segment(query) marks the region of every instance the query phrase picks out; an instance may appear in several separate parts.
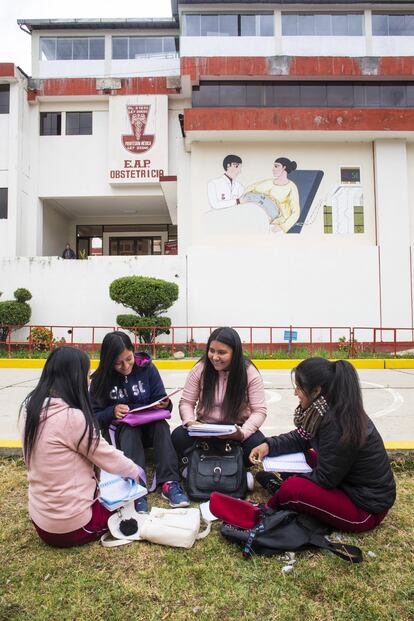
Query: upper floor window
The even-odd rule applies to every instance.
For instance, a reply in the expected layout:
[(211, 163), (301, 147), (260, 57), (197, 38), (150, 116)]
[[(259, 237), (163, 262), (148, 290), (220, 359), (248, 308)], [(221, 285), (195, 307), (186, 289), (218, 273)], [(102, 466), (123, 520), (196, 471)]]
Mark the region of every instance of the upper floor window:
[(372, 25), (373, 35), (382, 36), (414, 36), (414, 13), (410, 14), (394, 14), (372, 13)]
[(92, 135), (92, 112), (66, 112), (66, 135)]
[(10, 89), (9, 85), (0, 85), (0, 114), (8, 114), (9, 112)]
[(363, 13), (334, 13), (330, 14), (324, 13), (282, 13), (282, 34), (286, 36), (362, 36), (364, 32), (363, 25)]
[(274, 17), (272, 12), (268, 14), (188, 14), (184, 16), (184, 36), (273, 36), (274, 32)]
[(8, 217), (8, 188), (0, 188), (0, 219), (7, 219)]
[(44, 61), (55, 60), (99, 60), (104, 59), (104, 52), (105, 44), (104, 37), (79, 37), (75, 38), (65, 37), (40, 37), (40, 59)]
[(60, 112), (40, 112), (40, 135), (44, 136), (47, 135), (61, 135), (61, 116), (62, 116)]
[(134, 59), (142, 56), (161, 55), (175, 53), (178, 51), (178, 40), (173, 37), (141, 37), (112, 37), (112, 59)]

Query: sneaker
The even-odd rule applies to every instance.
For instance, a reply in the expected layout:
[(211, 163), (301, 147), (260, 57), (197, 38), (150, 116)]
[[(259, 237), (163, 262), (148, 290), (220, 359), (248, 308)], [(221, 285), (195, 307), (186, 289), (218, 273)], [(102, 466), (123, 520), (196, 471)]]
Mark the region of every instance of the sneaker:
[(252, 492), (254, 489), (254, 477), (252, 473), (251, 472), (247, 472), (247, 487), (248, 491)]
[(148, 502), (147, 495), (144, 495), (134, 501), (135, 511), (138, 513), (148, 513)]
[(178, 481), (173, 481), (162, 484), (162, 497), (169, 501), (169, 505), (174, 508), (181, 507), (188, 507), (190, 503), (188, 498)]
[(267, 491), (273, 496), (279, 489), (283, 481), (279, 474), (270, 472), (261, 471), (256, 474), (256, 479), (259, 484)]

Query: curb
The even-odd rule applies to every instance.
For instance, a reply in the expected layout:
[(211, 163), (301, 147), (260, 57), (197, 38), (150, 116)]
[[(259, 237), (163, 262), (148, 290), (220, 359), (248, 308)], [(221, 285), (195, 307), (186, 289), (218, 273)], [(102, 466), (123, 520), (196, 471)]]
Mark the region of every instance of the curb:
[[(347, 359), (356, 369), (387, 369), (414, 368), (414, 359)], [(252, 360), (258, 369), (279, 370), (292, 369), (300, 363), (303, 359), (279, 359), (275, 360), (271, 359)], [(24, 359), (2, 358), (0, 361), (0, 368), (43, 369), (46, 359)], [(153, 361), (158, 370), (190, 370), (197, 363), (198, 359), (180, 360), (168, 360), (156, 359)], [(96, 369), (99, 361), (96, 358), (91, 361), (91, 368)]]

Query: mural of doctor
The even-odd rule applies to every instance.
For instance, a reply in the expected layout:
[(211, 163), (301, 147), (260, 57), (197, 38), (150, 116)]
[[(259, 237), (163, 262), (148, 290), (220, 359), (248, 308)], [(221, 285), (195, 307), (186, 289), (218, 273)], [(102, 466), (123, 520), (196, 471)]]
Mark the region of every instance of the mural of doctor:
[(242, 160), (239, 156), (230, 154), (225, 157), (223, 161), (224, 174), (217, 178), (213, 179), (208, 182), (208, 199), (210, 206), (214, 209), (221, 209), (235, 206), (240, 204), (240, 198), (244, 191), (244, 187), (235, 179), (240, 175), (242, 168)]
[(274, 161), (273, 168), (273, 179), (268, 179), (255, 183), (248, 187), (241, 200), (242, 203), (252, 202), (261, 206), (267, 213), (271, 227), (272, 232), (284, 231), (286, 234), (292, 226), (297, 222), (300, 216), (300, 204), (298, 188), (294, 182), (288, 179), (288, 174), (297, 168), (296, 162), (284, 157), (279, 157)]

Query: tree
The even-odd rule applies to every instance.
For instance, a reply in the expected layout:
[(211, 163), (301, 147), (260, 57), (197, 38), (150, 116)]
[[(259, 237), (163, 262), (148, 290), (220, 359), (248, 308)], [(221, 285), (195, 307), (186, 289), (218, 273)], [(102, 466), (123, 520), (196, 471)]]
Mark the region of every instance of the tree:
[(0, 341), (6, 341), (10, 332), (24, 325), (29, 322), (31, 315), (31, 306), (26, 302), (32, 298), (31, 292), (24, 288), (19, 288), (15, 290), (14, 295), (15, 300), (4, 301), (0, 302)]
[[(134, 311), (135, 315), (128, 314), (118, 315), (116, 319), (119, 326), (130, 330), (138, 336), (140, 342), (147, 343), (152, 342), (154, 336), (165, 333), (169, 334), (168, 328), (171, 324), (170, 318), (161, 315), (168, 310), (178, 298), (179, 289), (176, 283), (150, 277), (136, 276), (127, 276), (114, 280), (110, 286), (110, 295), (111, 299)], [(143, 329), (147, 326), (158, 326), (157, 330)]]

